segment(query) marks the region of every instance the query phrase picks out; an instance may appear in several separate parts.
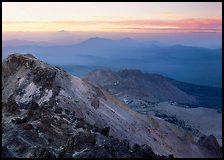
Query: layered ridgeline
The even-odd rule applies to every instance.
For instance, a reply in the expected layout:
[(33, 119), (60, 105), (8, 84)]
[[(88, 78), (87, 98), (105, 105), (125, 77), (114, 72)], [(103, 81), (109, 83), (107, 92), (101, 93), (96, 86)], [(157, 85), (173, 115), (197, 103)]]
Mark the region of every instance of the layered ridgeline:
[(113, 70), (99, 69), (89, 73), (85, 78), (95, 83), (104, 87), (110, 91), (114, 95), (125, 101), (132, 106), (140, 106), (139, 103), (146, 104), (149, 102), (153, 103), (167, 101), (171, 101), (187, 105), (190, 107), (202, 107), (218, 109), (222, 109), (222, 89), (220, 88), (204, 86), (196, 85), (179, 81), (157, 74), (143, 73), (139, 70), (127, 69), (116, 72), (111, 71)]
[[(152, 73), (158, 73), (181, 81), (204, 85), (222, 87), (222, 48), (216, 49), (212, 49), (199, 47), (179, 45), (167, 45), (159, 42), (149, 41), (141, 42), (130, 38), (126, 38), (117, 40), (107, 39), (98, 37), (94, 38), (91, 38), (74, 45), (56, 45), (46, 46), (48, 42), (35, 42), (37, 43), (29, 42), (7, 42), (3, 41), (2, 56), (5, 59), (10, 52), (25, 53), (31, 53), (36, 57), (54, 65), (58, 65), (70, 73), (79, 76), (84, 76), (88, 71), (92, 71), (96, 68), (108, 68), (116, 70), (120, 70), (124, 68), (130, 68), (139, 69), (145, 72)], [(73, 70), (74, 65), (76, 65), (76, 69)], [(60, 53), (66, 53), (66, 57), (65, 55)], [(79, 70), (77, 66), (80, 66)]]
[(31, 55), (11, 54), (3, 61), (2, 68), (2, 143), (3, 157), (156, 157), (167, 156), (172, 154), (176, 157), (221, 157), (221, 148), (214, 136), (201, 136), (199, 140), (195, 139), (190, 133), (178, 128), (162, 119), (152, 116), (143, 116), (131, 110), (127, 105), (111, 95), (106, 91), (86, 81), (68, 74), (59, 68), (52, 66), (37, 59)]

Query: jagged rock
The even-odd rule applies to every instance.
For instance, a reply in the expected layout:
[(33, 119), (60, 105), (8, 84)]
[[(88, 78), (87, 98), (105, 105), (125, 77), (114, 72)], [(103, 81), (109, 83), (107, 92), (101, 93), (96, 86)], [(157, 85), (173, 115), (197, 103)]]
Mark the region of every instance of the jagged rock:
[(32, 148), (30, 155), (30, 158), (38, 158), (36, 157), (41, 158), (56, 158), (56, 157), (49, 148), (47, 148), (39, 146), (40, 147), (36, 147)]
[(85, 126), (85, 121), (81, 119), (82, 120), (78, 120), (76, 123), (76, 128), (83, 128), (84, 130)]
[(98, 98), (96, 97), (92, 99), (91, 104), (96, 110), (98, 108), (100, 103)]
[(21, 118), (17, 118), (12, 120), (12, 123), (16, 124), (20, 124), (28, 122), (28, 118), (26, 117), (22, 118), (21, 120)]
[(199, 140), (197, 142), (198, 145), (203, 147), (207, 149), (208, 151), (209, 152), (214, 155), (218, 157), (222, 157), (222, 148), (218, 143), (217, 139), (212, 135), (207, 136), (203, 135), (205, 136), (201, 136)]
[(52, 69), (48, 68), (44, 68), (44, 69), (40, 67), (38, 68), (37, 68), (31, 72), (34, 76), (33, 78), (33, 82), (38, 84), (44, 88), (46, 88), (51, 89), (53, 84), (54, 78), (56, 75), (56, 71), (55, 71)]
[(12, 100), (6, 103), (2, 102), (2, 107), (3, 111), (5, 111), (12, 114), (15, 114), (20, 112), (19, 107), (16, 102), (15, 100)]
[(136, 144), (134, 144), (132, 148), (132, 151), (135, 152), (140, 150), (140, 145)]
[(83, 151), (74, 153), (72, 157), (75, 158), (87, 158), (85, 157), (92, 158), (112, 158), (114, 157), (103, 148), (101, 147), (94, 147), (96, 148), (87, 149)]
[(147, 154), (149, 156), (153, 155), (155, 153), (151, 150), (153, 149), (147, 145), (143, 145), (142, 148), (143, 152)]
[(30, 108), (32, 110), (37, 110), (35, 109), (39, 108), (38, 102), (37, 104), (35, 101), (31, 101), (31, 104), (30, 102), (28, 108)]
[(110, 148), (112, 151), (117, 149), (116, 148), (117, 144), (119, 144), (119, 140), (117, 138), (111, 137), (106, 141), (106, 143), (104, 145), (105, 148)]
[(57, 114), (61, 114), (62, 112), (62, 108), (58, 107), (55, 107), (54, 113), (55, 112)]
[[(165, 156), (161, 156), (157, 155), (153, 152), (150, 149), (150, 147), (142, 146), (141, 147), (139, 146), (138, 150), (132, 151), (130, 151), (130, 147), (127, 142), (126, 140), (120, 141), (120, 143), (117, 139), (111, 138), (105, 142), (107, 143), (103, 146), (95, 146), (92, 148), (86, 148), (80, 151), (74, 153), (72, 157), (75, 158), (86, 158), (84, 157), (93, 158), (168, 158)], [(169, 157), (172, 158), (172, 156)]]
[(34, 129), (33, 125), (28, 123), (24, 123), (19, 126), (19, 127), (25, 130), (29, 130)]
[(107, 127), (100, 129), (101, 134), (108, 137), (110, 129), (110, 127)]
[(8, 146), (2, 146), (2, 158), (16, 158), (7, 147)]
[(120, 142), (121, 147), (122, 146), (129, 147), (129, 141), (126, 139), (122, 139)]
[(118, 158), (130, 158), (130, 155), (129, 148), (125, 147), (127, 146), (122, 146), (122, 144), (120, 147), (119, 145), (115, 154), (115, 157)]

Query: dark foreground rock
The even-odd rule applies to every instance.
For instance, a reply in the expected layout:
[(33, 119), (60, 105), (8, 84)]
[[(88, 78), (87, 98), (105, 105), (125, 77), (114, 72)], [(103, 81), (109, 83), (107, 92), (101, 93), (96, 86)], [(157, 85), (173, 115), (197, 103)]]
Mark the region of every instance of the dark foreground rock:
[(200, 146), (207, 152), (209, 152), (211, 154), (216, 156), (217, 157), (222, 157), (222, 148), (219, 144), (217, 140), (213, 135), (208, 135), (210, 136), (201, 136), (197, 143)]
[[(40, 106), (36, 103), (31, 103), (28, 107), (19, 112), (14, 113), (11, 109), (3, 110), (3, 129), (2, 133), (4, 142), (2, 148), (2, 158), (14, 158), (12, 157), (20, 158), (24, 157), (31, 158), (99, 158), (162, 158), (166, 156), (160, 156), (154, 153), (151, 148), (147, 145), (140, 146), (136, 144), (131, 148), (128, 140), (118, 140), (118, 139), (108, 135), (110, 128), (108, 127), (101, 129), (92, 126), (81, 119), (74, 118), (74, 113), (67, 112), (67, 115), (65, 110), (55, 106), (44, 105)], [(13, 105), (12, 101), (8, 103), (4, 103), (4, 108), (9, 108)], [(101, 144), (97, 143), (102, 140)], [(5, 117), (7, 115), (9, 119)]]

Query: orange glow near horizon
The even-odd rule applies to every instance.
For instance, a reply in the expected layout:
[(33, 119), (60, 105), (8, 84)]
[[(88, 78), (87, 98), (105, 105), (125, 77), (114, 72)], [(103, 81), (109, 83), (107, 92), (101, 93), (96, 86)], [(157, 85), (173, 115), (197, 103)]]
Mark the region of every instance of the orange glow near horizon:
[(198, 19), (200, 20), (192, 19), (188, 19), (184, 20), (135, 20), (113, 21), (61, 21), (45, 22), (23, 21), (7, 21), (3, 22), (3, 32), (16, 31), (58, 31), (62, 30), (69, 31), (96, 31), (107, 32), (112, 31), (121, 32), (136, 31), (140, 32), (145, 31), (145, 32), (150, 31), (173, 31), (173, 30), (186, 32), (199, 31), (204, 32), (202, 31), (211, 32), (222, 32), (222, 19)]
[(28, 32), (41, 32), (48, 31), (57, 32), (61, 30), (69, 31), (92, 32), (152, 32), (150, 33), (159, 32), (203, 32), (222, 32), (222, 3), (216, 2), (204, 3), (200, 2), (196, 3), (175, 3), (155, 2), (151, 3), (147, 2), (136, 3), (89, 3), (44, 3), (30, 3), (26, 2), (22, 3), (10, 2), (2, 2), (3, 7), (2, 32), (15, 32), (19, 31)]

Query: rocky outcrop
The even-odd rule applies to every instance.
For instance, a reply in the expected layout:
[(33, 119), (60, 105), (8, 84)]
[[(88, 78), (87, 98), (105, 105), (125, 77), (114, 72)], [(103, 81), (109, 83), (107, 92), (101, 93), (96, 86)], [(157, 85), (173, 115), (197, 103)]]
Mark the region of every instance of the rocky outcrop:
[[(4, 103), (4, 108), (10, 108), (7, 110), (3, 110), (3, 128), (2, 133), (3, 137), (2, 158), (73, 158), (103, 158), (112, 157), (116, 158), (123, 157), (133, 157), (133, 155), (132, 149), (127, 140), (118, 140), (118, 139), (108, 135), (109, 129), (108, 127), (100, 129), (87, 123), (81, 119), (75, 118), (74, 113), (56, 106), (44, 105), (39, 106), (37, 103), (33, 102), (25, 109), (19, 109), (15, 102)], [(144, 157), (150, 158), (157, 157), (159, 158), (167, 156), (160, 156), (154, 153), (150, 147), (148, 146), (151, 152), (145, 151), (145, 146), (139, 146), (139, 151), (134, 156), (139, 158)], [(11, 110), (11, 105), (17, 108), (21, 112), (15, 112)], [(102, 140), (98, 139), (103, 137), (102, 142), (100, 145), (97, 141)]]
[(130, 147), (127, 140), (118, 141), (117, 139), (111, 138), (106, 141), (105, 142), (103, 146), (99, 146), (89, 149), (85, 149), (80, 152), (77, 152), (72, 155), (73, 158), (83, 158), (87, 157), (92, 158), (173, 158), (173, 155), (168, 156), (170, 157), (156, 155), (148, 145), (139, 146), (137, 144), (132, 147)]
[(216, 157), (217, 157), (221, 158), (222, 156), (222, 148), (219, 144), (217, 140), (213, 135), (208, 135), (210, 136), (201, 136), (197, 142), (197, 143), (201, 148), (204, 152), (209, 153), (215, 156)]
[[(127, 110), (128, 108), (121, 107), (110, 98), (105, 95), (104, 91), (88, 82), (68, 74), (59, 68), (52, 66), (37, 59), (29, 54), (24, 55), (18, 54), (11, 54), (7, 59), (3, 61), (2, 80), (2, 101), (3, 119), (2, 123), (3, 127), (3, 139), (4, 157), (8, 157), (12, 156), (17, 157), (71, 157), (74, 152), (77, 152), (86, 148), (93, 149), (99, 144), (99, 137), (105, 137), (109, 140), (111, 136), (118, 138), (119, 141), (126, 138), (131, 142), (130, 146), (137, 142), (145, 143), (145, 140), (140, 141), (141, 138), (137, 136), (134, 139), (127, 130), (132, 128), (132, 124), (134, 119), (138, 126), (145, 125), (140, 119)], [(144, 128), (135, 128), (144, 133)], [(121, 128), (120, 123), (126, 124)]]

